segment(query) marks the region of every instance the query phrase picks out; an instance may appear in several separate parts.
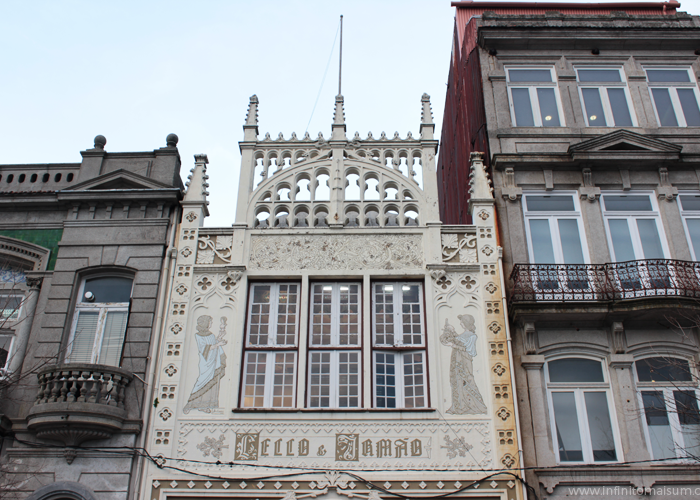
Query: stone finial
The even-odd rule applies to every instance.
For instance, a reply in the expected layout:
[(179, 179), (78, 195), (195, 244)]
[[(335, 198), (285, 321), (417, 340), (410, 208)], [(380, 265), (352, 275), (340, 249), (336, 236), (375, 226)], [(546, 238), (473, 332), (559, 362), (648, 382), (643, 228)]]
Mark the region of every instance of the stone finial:
[(470, 186), (469, 191), (471, 199), (493, 199), (493, 189), (484, 164), (483, 161), (483, 152), (472, 152), (470, 155), (470, 164), (471, 162), (469, 181)]
[(249, 105), (246, 117), (246, 121), (243, 127), (244, 129), (244, 141), (253, 141), (257, 140), (258, 133), (258, 99), (256, 94), (250, 97)]
[(209, 194), (207, 190), (209, 186), (208, 181), (207, 183), (208, 177), (206, 170), (208, 162), (207, 154), (199, 154), (194, 156), (195, 160), (195, 164), (190, 173), (186, 184), (187, 190), (184, 197), (183, 202), (200, 202), (207, 204), (207, 197)]
[(420, 132), (422, 139), (431, 140), (434, 138), (434, 126), (433, 117), (430, 100), (430, 96), (426, 93), (423, 93), (421, 100), (422, 104)]
[(334, 119), (332, 127), (332, 133), (331, 140), (347, 140), (346, 135), (345, 136), (346, 130), (344, 108), (344, 97), (340, 94), (335, 97), (335, 106)]
[(176, 134), (172, 133), (166, 137), (166, 143), (167, 147), (171, 148), (175, 148), (176, 147), (179, 140), (178, 136)]
[(94, 139), (94, 149), (99, 150), (104, 150), (107, 141), (105, 137), (102, 135), (97, 135)]

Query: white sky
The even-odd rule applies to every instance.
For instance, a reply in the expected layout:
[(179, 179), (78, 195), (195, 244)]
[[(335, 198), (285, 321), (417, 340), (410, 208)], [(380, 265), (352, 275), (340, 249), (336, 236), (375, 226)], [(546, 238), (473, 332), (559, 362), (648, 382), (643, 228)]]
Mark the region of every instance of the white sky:
[[(209, 154), (210, 215), (206, 226), (229, 226), (234, 220), (240, 162), (238, 147), (250, 95), (258, 94), (260, 133), (304, 136), (338, 29), (339, 14), (344, 14), (343, 65), (343, 88), (348, 136), (374, 134), (419, 133), (421, 93), (431, 94), (438, 137), (441, 128), (455, 11), (448, 0), (423, 0), (191, 1), (169, 0), (103, 2), (71, 0), (29, 0), (0, 2), (0, 164), (81, 162), (79, 151), (92, 147), (95, 134), (107, 137), (106, 151), (146, 151), (165, 146), (166, 134), (177, 133), (185, 180), (197, 153)], [(328, 139), (338, 81), (338, 42), (308, 131), (314, 139), (320, 130)], [(681, 10), (700, 15), (700, 0), (681, 0)]]

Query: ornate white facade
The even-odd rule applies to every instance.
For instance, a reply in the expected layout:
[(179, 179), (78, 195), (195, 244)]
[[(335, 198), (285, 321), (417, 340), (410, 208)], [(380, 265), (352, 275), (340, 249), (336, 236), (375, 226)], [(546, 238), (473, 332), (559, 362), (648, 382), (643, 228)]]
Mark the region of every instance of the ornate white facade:
[(207, 157), (197, 155), (185, 198), (177, 252), (172, 254), (172, 286), (154, 377), (157, 392), (147, 437), (147, 450), (156, 460), (145, 464), (142, 497), (156, 500), (195, 496), (255, 498), (356, 497), (362, 498), (429, 497), (457, 491), (455, 497), (522, 498), (508, 333), (492, 191), (479, 155), (472, 158), (471, 202), (475, 225), (443, 226), (438, 215), (433, 126), (429, 97), (423, 95), (420, 137), (346, 138), (342, 96), (337, 97), (331, 138), (258, 139), (257, 97), (252, 96), (241, 144), (242, 163), (236, 222), (230, 228), (203, 228), (202, 221), (207, 214)]

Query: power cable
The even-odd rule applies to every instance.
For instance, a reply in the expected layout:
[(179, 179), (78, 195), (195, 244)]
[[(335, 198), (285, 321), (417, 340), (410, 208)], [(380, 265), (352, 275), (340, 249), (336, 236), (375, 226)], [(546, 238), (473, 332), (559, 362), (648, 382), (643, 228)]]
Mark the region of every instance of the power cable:
[(327, 64), (318, 93), (316, 100), (314, 104), (310, 118), (306, 128), (305, 133), (307, 132), (314, 114), (315, 110), (321, 94), (326, 77), (331, 61), (335, 45), (338, 37), (338, 33), (340, 32), (340, 27), (342, 22), (342, 18), (337, 30)]

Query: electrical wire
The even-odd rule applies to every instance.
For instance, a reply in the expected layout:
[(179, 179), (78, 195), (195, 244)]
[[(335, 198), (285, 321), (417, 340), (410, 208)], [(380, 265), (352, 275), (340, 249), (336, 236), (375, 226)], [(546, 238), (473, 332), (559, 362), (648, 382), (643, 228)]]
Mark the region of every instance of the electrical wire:
[(305, 135), (307, 133), (321, 94), (323, 87), (331, 61), (334, 50), (335, 45), (338, 37), (338, 33), (340, 32), (340, 23), (339, 23), (329, 57), (327, 64), (317, 96), (316, 100), (314, 104), (310, 118), (305, 131)]

